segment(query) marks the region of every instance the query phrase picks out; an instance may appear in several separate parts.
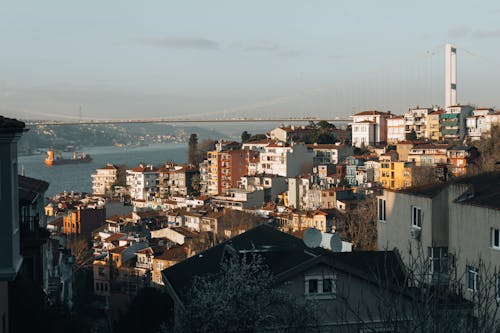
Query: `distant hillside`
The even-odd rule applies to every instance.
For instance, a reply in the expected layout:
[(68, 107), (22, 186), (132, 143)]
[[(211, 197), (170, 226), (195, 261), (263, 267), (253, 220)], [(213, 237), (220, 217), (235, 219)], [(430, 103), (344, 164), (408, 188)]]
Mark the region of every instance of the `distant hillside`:
[(39, 125), (29, 128), (29, 131), (23, 135), (19, 143), (19, 154), (28, 154), (36, 150), (51, 147), (58, 149), (63, 149), (69, 146), (79, 147), (84, 146), (137, 145), (170, 142), (187, 142), (191, 133), (197, 133), (198, 137), (202, 140), (209, 137), (215, 139), (223, 138), (226, 136), (219, 132), (198, 127), (186, 126), (176, 126), (165, 124), (94, 124), (90, 125), (66, 125), (62, 126), (46, 125)]

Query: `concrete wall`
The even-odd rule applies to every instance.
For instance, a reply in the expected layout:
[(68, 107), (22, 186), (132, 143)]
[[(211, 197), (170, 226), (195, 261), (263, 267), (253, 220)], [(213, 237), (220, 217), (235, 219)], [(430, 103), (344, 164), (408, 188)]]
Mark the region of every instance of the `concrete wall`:
[[(319, 318), (318, 323), (320, 332), (359, 332), (362, 327), (360, 320), (368, 326), (380, 328), (384, 326), (377, 322), (385, 315), (388, 315), (383, 307), (380, 306), (382, 302), (390, 302), (396, 306), (400, 304), (407, 304), (405, 300), (378, 288), (376, 284), (372, 284), (360, 278), (349, 275), (339, 271), (335, 271), (329, 266), (322, 264), (300, 273), (285, 282), (281, 285), (282, 289), (289, 293), (301, 303), (305, 302), (307, 298), (306, 291), (306, 276), (326, 276), (334, 274), (336, 283), (336, 292), (334, 297), (313, 299), (314, 305), (317, 308), (316, 313)], [(357, 312), (355, 315), (352, 310)]]

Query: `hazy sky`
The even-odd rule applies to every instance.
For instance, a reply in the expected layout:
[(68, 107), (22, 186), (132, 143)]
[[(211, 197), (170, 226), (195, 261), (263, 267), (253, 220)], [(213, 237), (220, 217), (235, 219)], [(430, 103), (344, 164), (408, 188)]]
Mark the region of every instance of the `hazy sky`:
[(50, 1), (3, 1), (0, 8), (0, 115), (23, 118), (47, 118), (78, 117), (80, 106), (83, 118), (125, 118), (166, 117), (183, 115), (213, 117), (289, 115), (298, 116), (340, 116), (364, 109), (390, 110), (400, 113), (415, 105), (442, 105), (444, 98), (444, 43), (451, 42), (458, 46), (458, 100), (462, 103), (473, 103), (483, 106), (500, 106), (500, 3), (496, 1), (313, 1), (256, 1), (188, 1), (101, 1)]

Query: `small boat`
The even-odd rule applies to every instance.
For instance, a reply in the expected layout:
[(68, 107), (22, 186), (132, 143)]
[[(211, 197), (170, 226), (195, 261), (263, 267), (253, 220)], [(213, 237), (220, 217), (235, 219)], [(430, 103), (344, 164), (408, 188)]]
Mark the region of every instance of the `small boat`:
[(73, 156), (70, 158), (64, 158), (61, 153), (57, 154), (56, 155), (56, 151), (49, 149), (47, 152), (47, 156), (45, 159), (45, 163), (47, 166), (51, 166), (65, 164), (88, 163), (92, 161), (92, 160), (91, 156), (85, 153), (79, 154), (75, 151), (74, 153), (73, 151)]

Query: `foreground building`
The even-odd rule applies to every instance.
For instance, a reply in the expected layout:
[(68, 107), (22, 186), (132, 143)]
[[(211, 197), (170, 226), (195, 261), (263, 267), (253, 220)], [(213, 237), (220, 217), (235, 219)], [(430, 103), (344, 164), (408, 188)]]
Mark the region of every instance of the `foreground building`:
[[(390, 290), (380, 286), (388, 284), (398, 285), (405, 280), (405, 274), (396, 253), (391, 251), (371, 252), (330, 252), (317, 247), (311, 248), (307, 247), (302, 240), (281, 232), (268, 225), (261, 225), (210, 249), (170, 267), (162, 272), (166, 290), (174, 301), (176, 316), (180, 316), (189, 302), (186, 295), (195, 278), (217, 274), (221, 269), (221, 262), (232, 254), (240, 258), (246, 255), (259, 254), (275, 278), (275, 287), (283, 290), (300, 304), (312, 300), (318, 308), (318, 320), (317, 325), (320, 331), (344, 330), (348, 332), (359, 332), (363, 330), (379, 330), (385, 327), (385, 318), (378, 316), (376, 294), (381, 293), (393, 299), (401, 297)], [(361, 307), (364, 311), (357, 314), (350, 312), (348, 308), (357, 309)], [(387, 275), (375, 273), (386, 271), (387, 267), (391, 268), (391, 274)]]
[(490, 297), (498, 299), (498, 287), (500, 283), (500, 276), (496, 275), (500, 268), (500, 172), (464, 178), (459, 178), (450, 182), (404, 189), (398, 191), (386, 190), (378, 199), (378, 249), (398, 248), (407, 265), (420, 259), (427, 269), (421, 270), (428, 282), (437, 284), (457, 280), (467, 299), (474, 299), (480, 287), (489, 289)]

